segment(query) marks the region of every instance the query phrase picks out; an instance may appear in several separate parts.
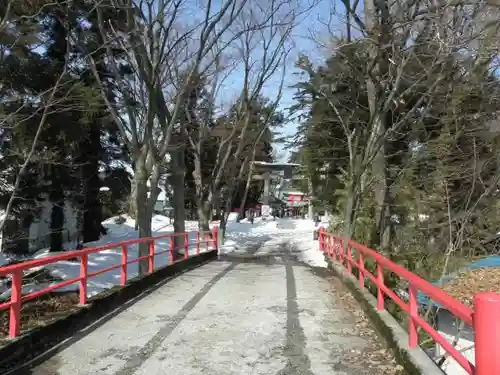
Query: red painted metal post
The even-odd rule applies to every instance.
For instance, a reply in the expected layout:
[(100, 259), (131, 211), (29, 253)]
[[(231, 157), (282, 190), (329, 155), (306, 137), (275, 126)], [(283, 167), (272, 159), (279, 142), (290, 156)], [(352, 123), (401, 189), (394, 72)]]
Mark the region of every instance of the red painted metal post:
[(337, 249), (339, 256), (339, 261), (341, 265), (344, 265), (344, 254), (343, 243), (342, 239), (339, 238), (337, 242)]
[(188, 253), (189, 251), (189, 242), (188, 233), (185, 233), (184, 236), (184, 242), (185, 248), (184, 255), (184, 259), (187, 259), (189, 255)]
[(365, 268), (364, 259), (363, 253), (358, 249), (359, 253), (359, 285), (361, 289), (364, 289)]
[(331, 250), (333, 259), (336, 261), (338, 260), (337, 256), (336, 241), (335, 237), (332, 236), (330, 240), (331, 242)]
[(474, 296), (474, 312), (473, 319), (475, 339), (475, 375), (487, 375), (500, 374), (500, 294), (496, 293), (481, 293)]
[(322, 227), (320, 227), (318, 232), (319, 250), (323, 252), (325, 251), (325, 247), (324, 236), (325, 229)]
[(347, 246), (347, 270), (349, 274), (352, 274), (352, 251), (351, 246), (349, 243)]
[(377, 289), (377, 308), (380, 312), (381, 311), (385, 309), (384, 302), (384, 295), (382, 289), (383, 284), (384, 286), (384, 279), (383, 268), (381, 264), (377, 264), (377, 284), (378, 282)]
[(200, 253), (200, 233), (198, 230), (197, 234), (196, 245), (196, 255), (199, 255)]
[(128, 255), (128, 251), (127, 246), (122, 246), (121, 266), (121, 270), (120, 274), (121, 282), (120, 281), (121, 286), (122, 286), (126, 285), (127, 281), (127, 269)]
[(218, 235), (219, 229), (218, 227), (214, 227), (212, 231), (213, 243), (216, 250), (218, 250)]
[(170, 264), (173, 264), (174, 262), (174, 252), (175, 244), (174, 237), (172, 234), (170, 237)]
[(80, 305), (84, 305), (86, 304), (87, 292), (88, 270), (88, 256), (89, 255), (85, 254), (80, 257), (80, 271), (79, 294), (79, 303)]
[(415, 322), (414, 317), (418, 317), (418, 309), (417, 296), (418, 292), (414, 286), (410, 282), (409, 289), (409, 332), (408, 330), (409, 336), (409, 347), (412, 348), (416, 347), (418, 344), (418, 335), (417, 326)]
[(149, 243), (149, 248), (148, 267), (148, 271), (149, 273), (153, 273), (154, 271), (154, 265), (155, 247), (155, 243), (154, 239), (151, 239)]
[(9, 337), (12, 338), (18, 337), (20, 333), (21, 323), (21, 317), (22, 289), (22, 272), (23, 271), (19, 270), (12, 273), (11, 296), (10, 314), (9, 329)]

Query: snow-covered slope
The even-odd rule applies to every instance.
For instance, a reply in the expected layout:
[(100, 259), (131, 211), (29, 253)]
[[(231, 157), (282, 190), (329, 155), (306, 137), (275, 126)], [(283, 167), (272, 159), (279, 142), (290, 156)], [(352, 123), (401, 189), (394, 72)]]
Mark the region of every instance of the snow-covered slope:
[[(102, 223), (108, 230), (108, 234), (97, 241), (85, 244), (87, 248), (100, 246), (138, 238), (138, 234), (135, 230), (135, 221), (127, 216), (123, 216), (124, 221), (114, 217), (106, 220)], [(80, 263), (76, 261), (62, 261), (29, 271), (33, 272), (45, 269), (54, 280), (67, 280), (78, 277), (80, 272)], [(119, 264), (121, 260), (121, 248), (114, 248), (89, 255), (88, 260), (88, 271), (93, 272)], [(92, 296), (114, 286), (119, 285), (120, 281), (120, 270), (116, 269), (88, 279), (88, 297)], [(154, 215), (152, 222), (153, 236), (173, 233), (173, 226), (170, 222), (169, 218), (161, 215)], [(23, 293), (28, 293), (46, 288), (49, 284), (55, 284), (59, 281), (54, 282), (30, 283), (23, 285)], [(198, 229), (198, 223), (193, 221), (186, 221), (185, 226), (188, 233), (190, 242), (196, 241), (196, 233)], [(9, 278), (3, 280), (3, 288), (0, 280), (0, 300), (10, 297)], [(155, 266), (159, 267), (170, 264), (169, 254), (165, 253), (155, 257)], [(34, 254), (33, 258), (37, 259), (55, 255), (59, 253), (50, 252), (46, 249), (42, 249)], [(129, 264), (127, 270), (129, 279), (138, 275), (138, 264)], [(131, 245), (128, 249), (128, 256), (130, 260), (138, 257), (138, 245)], [(167, 237), (156, 242), (157, 249), (169, 249), (169, 241)], [(60, 289), (60, 291), (70, 291), (79, 288), (76, 282)], [(66, 244), (66, 248), (71, 248), (73, 244)], [(202, 245), (201, 251), (205, 251)]]
[[(314, 222), (307, 220), (264, 221), (257, 217), (253, 224), (246, 221), (236, 222), (237, 214), (231, 214), (228, 221), (225, 245), (220, 248), (219, 253), (223, 254), (231, 252), (244, 252), (248, 247), (257, 243), (264, 244), (259, 251), (262, 253), (283, 242), (292, 243), (302, 251), (297, 256), (305, 262), (315, 266), (326, 266), (323, 255), (318, 249), (318, 241), (312, 241), (312, 233), (315, 228)], [(28, 293), (45, 288), (62, 280), (77, 278), (80, 272), (80, 261), (61, 261), (30, 271), (35, 272), (43, 271), (56, 281), (26, 283), (23, 287), (23, 293)], [(85, 244), (87, 248), (100, 246), (138, 238), (134, 220), (124, 215), (120, 221), (117, 217), (108, 219), (102, 223), (108, 230), (108, 234), (97, 241)], [(88, 271), (93, 272), (119, 264), (121, 260), (121, 248), (114, 248), (89, 255), (88, 262)], [(116, 269), (88, 279), (88, 297), (92, 296), (120, 284), (120, 270)], [(173, 233), (173, 227), (168, 217), (160, 215), (154, 215), (152, 223), (154, 236)], [(186, 221), (186, 227), (190, 242), (195, 242), (198, 223), (194, 221)], [(6, 299), (10, 297), (9, 279), (0, 280), (0, 299)], [(165, 253), (155, 257), (155, 266), (159, 267), (169, 264), (169, 254)], [(129, 264), (127, 270), (129, 279), (138, 275), (138, 264)], [(129, 260), (135, 258), (139, 255), (137, 245), (130, 245), (128, 251)], [(169, 249), (169, 238), (155, 242), (157, 249)], [(56, 254), (45, 249), (37, 252), (33, 258), (41, 258)], [(75, 283), (59, 289), (63, 291), (77, 290), (79, 284)], [(10, 261), (0, 253), (0, 266)], [(200, 251), (205, 251), (203, 245)]]

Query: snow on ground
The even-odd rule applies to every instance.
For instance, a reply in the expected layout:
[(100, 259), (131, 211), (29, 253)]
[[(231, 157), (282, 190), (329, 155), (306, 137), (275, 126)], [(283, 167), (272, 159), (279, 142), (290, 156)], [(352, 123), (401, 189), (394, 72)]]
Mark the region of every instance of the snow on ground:
[(312, 220), (304, 219), (280, 219), (275, 230), (270, 239), (264, 242), (255, 255), (262, 255), (273, 251), (278, 244), (287, 243), (294, 247), (294, 250), (299, 250), (293, 254), (297, 256), (298, 260), (315, 267), (328, 267), (324, 258), (324, 254), (319, 249), (319, 244), (318, 240), (313, 240), (313, 232), (321, 226), (326, 227), (328, 223), (320, 223), (317, 227)]
[(224, 245), (221, 246), (220, 253), (225, 254), (232, 252), (239, 253), (243, 253), (247, 251), (249, 247), (259, 244), (259, 248), (255, 255), (262, 255), (273, 251), (279, 245), (283, 243), (288, 243), (295, 247), (295, 249), (300, 251), (295, 254), (299, 260), (312, 266), (321, 267), (326, 267), (327, 263), (325, 262), (323, 253), (319, 251), (319, 242), (313, 239), (313, 231), (321, 226), (326, 227), (328, 223), (321, 223), (316, 227), (315, 223), (311, 220), (299, 219), (290, 219), (286, 218), (273, 220), (263, 220), (258, 216), (252, 225), (248, 220), (242, 220), (237, 224), (235, 220), (228, 223), (228, 232)]
[[(323, 255), (319, 250), (318, 241), (313, 241), (313, 232), (316, 228), (314, 223), (310, 220), (290, 219), (264, 220), (260, 217), (256, 217), (253, 224), (246, 220), (236, 221), (237, 213), (229, 215), (224, 245), (220, 246), (219, 253), (224, 254), (232, 252), (241, 253), (256, 245), (262, 245), (256, 255), (271, 251), (277, 245), (288, 242), (301, 251), (296, 254), (300, 260), (313, 266), (327, 267)], [(137, 233), (134, 228), (135, 224), (134, 220), (124, 215), (122, 222), (118, 221), (118, 217), (108, 219), (102, 223), (108, 230), (108, 234), (97, 241), (85, 244), (86, 248), (104, 246), (108, 244), (137, 239)], [(121, 263), (121, 247), (119, 247), (88, 255), (88, 271), (92, 273)], [(93, 296), (120, 283), (120, 270), (116, 269), (88, 278), (88, 297)], [(68, 280), (79, 277), (80, 269), (80, 261), (62, 261), (44, 266), (44, 270), (57, 279)], [(160, 215), (155, 215), (152, 222), (153, 236), (159, 236), (165, 234), (173, 233), (173, 226), (167, 217)], [(195, 253), (198, 223), (193, 221), (186, 221), (186, 228), (191, 246), (189, 252)], [(23, 294), (43, 289), (58, 282), (48, 282), (30, 283), (25, 281), (23, 288)], [(169, 264), (170, 259), (169, 252), (155, 256), (155, 267), (161, 267)], [(155, 241), (156, 251), (167, 250), (169, 246), (169, 237)], [(4, 282), (2, 290), (0, 284), (0, 300), (10, 298), (10, 291), (7, 278)], [(128, 280), (138, 275), (138, 266), (136, 262), (127, 266)], [(128, 259), (138, 258), (138, 245), (129, 245), (128, 250)], [(44, 249), (35, 253), (34, 258), (38, 259), (58, 254)], [(63, 291), (78, 290), (78, 282), (59, 289)], [(0, 253), (0, 266), (10, 260)], [(200, 248), (201, 253), (207, 249), (204, 242)], [(68, 249), (74, 248), (74, 244), (66, 244)], [(30, 278), (25, 274), (25, 280)], [(213, 244), (209, 243), (209, 249)]]
[(313, 241), (312, 237), (308, 238), (303, 237), (301, 238), (295, 238), (292, 242), (301, 251), (298, 255), (298, 259), (303, 262), (308, 264), (314, 267), (327, 267), (327, 263), (325, 259), (324, 253), (319, 250), (319, 244), (318, 240)]
[(233, 213), (229, 216), (224, 244), (220, 246), (219, 254), (226, 254), (232, 252), (246, 252), (247, 248), (257, 243), (268, 240), (274, 235), (276, 235), (276, 221), (265, 221), (260, 217), (256, 217), (253, 224), (246, 219), (236, 222), (237, 214)]
[(7, 264), (11, 262), (11, 259), (9, 257), (2, 253), (0, 253), (0, 267)]
[[(85, 244), (86, 248), (105, 246), (114, 243), (136, 239), (138, 235), (134, 228), (136, 222), (129, 217), (123, 215), (124, 222), (117, 221), (118, 217), (109, 218), (102, 223), (108, 230), (108, 234), (104, 235), (97, 241)], [(121, 263), (121, 247), (101, 251), (88, 256), (88, 272), (92, 273)], [(29, 270), (38, 271), (43, 268), (54, 278), (65, 280), (79, 277), (80, 261), (62, 261)], [(93, 296), (120, 283), (120, 269), (115, 269), (99, 275), (93, 276), (88, 279), (88, 297)], [(162, 215), (154, 215), (152, 222), (153, 236), (159, 236), (166, 234), (173, 233), (173, 226), (170, 222), (169, 218)], [(185, 225), (190, 245), (189, 253), (195, 253), (198, 223), (193, 221), (186, 221)], [(57, 284), (57, 282), (33, 283), (23, 284), (23, 294), (43, 289), (52, 284)], [(169, 264), (170, 260), (169, 252), (154, 256), (155, 267), (161, 267)], [(156, 252), (169, 249), (170, 243), (169, 237), (155, 241)], [(132, 263), (127, 266), (128, 280), (138, 275), (138, 263)], [(33, 258), (38, 259), (60, 254), (43, 249), (35, 253)], [(128, 259), (138, 258), (138, 245), (129, 245), (128, 250)], [(4, 287), (0, 291), (0, 300), (10, 297), (10, 288), (6, 284), (4, 279)], [(78, 290), (78, 282), (58, 289), (62, 291)], [(200, 246), (200, 252), (206, 251), (206, 242)], [(66, 244), (67, 249), (75, 248), (74, 244)], [(184, 249), (180, 249), (179, 253), (184, 254)], [(209, 243), (209, 249), (213, 244)]]

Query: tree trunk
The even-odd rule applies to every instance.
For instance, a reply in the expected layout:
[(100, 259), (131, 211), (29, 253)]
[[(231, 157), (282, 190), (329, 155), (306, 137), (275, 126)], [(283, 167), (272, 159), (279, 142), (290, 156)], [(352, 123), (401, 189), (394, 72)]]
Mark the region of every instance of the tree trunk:
[[(151, 237), (152, 235), (151, 221), (152, 215), (151, 205), (148, 198), (148, 189), (147, 184), (149, 176), (145, 168), (145, 157), (139, 157), (135, 163), (134, 178), (132, 184), (135, 187), (132, 191), (132, 201), (135, 207), (135, 221), (138, 232), (139, 238), (144, 238)], [(149, 243), (143, 242), (138, 245), (138, 256), (141, 257), (149, 255)], [(138, 264), (138, 272), (140, 276), (148, 273), (148, 259), (143, 259)]]
[[(223, 193), (220, 194), (219, 197), (222, 212), (221, 215), (219, 227), (219, 243), (224, 245), (224, 241), (227, 228), (228, 219), (235, 199), (236, 193), (235, 184), (233, 183), (229, 185), (231, 186), (227, 186)], [(224, 201), (222, 201), (222, 197), (225, 197)], [(241, 176), (237, 179), (240, 180)]]
[(219, 228), (218, 244), (220, 245), (224, 245), (224, 241), (226, 233), (228, 216), (229, 216), (229, 211), (226, 210), (221, 216), (220, 221)]
[(347, 238), (351, 238), (354, 232), (355, 220), (356, 220), (355, 215), (355, 208), (356, 202), (355, 204), (356, 197), (354, 196), (355, 192), (351, 192), (347, 198), (346, 204), (344, 212), (343, 223), (343, 231), (342, 235)]
[(205, 187), (203, 181), (201, 167), (202, 169), (201, 162), (199, 155), (201, 154), (201, 150), (199, 148), (196, 155), (194, 155), (194, 168), (192, 174), (195, 185), (196, 199), (196, 210), (199, 226), (199, 231), (209, 232), (210, 228), (211, 210), (212, 206), (213, 194), (208, 194), (208, 197), (205, 193)]
[(246, 203), (251, 185), (253, 168), (253, 162), (250, 166), (250, 168), (249, 172), (247, 176), (244, 193), (240, 204), (239, 214), (239, 218), (243, 218), (244, 216)]
[[(173, 193), (172, 205), (174, 217), (174, 233), (181, 233), (185, 232), (185, 172), (186, 168), (185, 163), (185, 153), (184, 149), (179, 149), (171, 152), (171, 161), (172, 165), (171, 182)], [(184, 236), (175, 236), (174, 241), (176, 249), (182, 248), (184, 244)], [(175, 251), (175, 257), (177, 258), (179, 252)]]
[(134, 172), (134, 177), (131, 182), (131, 187), (128, 210), (129, 216), (135, 220), (135, 223), (134, 228), (137, 232), (139, 227), (138, 222), (138, 216), (137, 209), (138, 205), (137, 198), (137, 179)]
[(352, 168), (355, 169), (354, 173), (351, 173), (347, 182), (346, 186), (347, 194), (347, 198), (344, 212), (343, 223), (343, 228), (342, 233), (343, 237), (347, 238), (351, 238), (354, 234), (357, 217), (357, 211), (359, 203), (361, 198), (362, 191), (361, 187), (363, 179), (364, 174), (359, 165), (353, 164)]
[(308, 219), (310, 220), (314, 220), (314, 214), (315, 212), (313, 204), (313, 200), (315, 197), (315, 193), (312, 180), (312, 177), (309, 177), (308, 182), (308, 193), (309, 197), (308, 214)]
[(212, 200), (212, 207), (214, 214), (214, 216), (220, 220), (222, 214), (221, 211), (221, 197), (220, 192), (214, 192), (214, 196)]
[(64, 176), (62, 163), (54, 163), (51, 167), (51, 187), (49, 199), (52, 204), (50, 230), (51, 228), (50, 239), (50, 252), (58, 252), (63, 251), (64, 212), (65, 198), (63, 183)]
[[(364, 0), (365, 25), (373, 38), (369, 51), (375, 67), (367, 79), (367, 91), (370, 113), (373, 120), (372, 126), (373, 130), (371, 143), (376, 153), (372, 163), (372, 171), (375, 182), (374, 186), (375, 196), (375, 229), (370, 244), (373, 248), (379, 244), (382, 250), (389, 250), (391, 240), (390, 220), (391, 212), (390, 207), (386, 155), (386, 147), (387, 141), (385, 136), (387, 125), (387, 111), (381, 107), (385, 97), (385, 87), (382, 82), (376, 82), (373, 76), (385, 79), (388, 73), (388, 53), (386, 49), (380, 50), (380, 46), (385, 46), (389, 41), (390, 32), (387, 28), (389, 24), (387, 4), (383, 2), (377, 3), (373, 0)], [(376, 17), (379, 12), (381, 17)]]
[(199, 230), (205, 232), (209, 232), (210, 230), (211, 207), (210, 203), (207, 201), (206, 202), (198, 201), (197, 206), (197, 213), (199, 226)]
[(386, 141), (384, 136), (385, 130), (385, 124), (382, 118), (377, 115), (374, 124), (374, 138), (381, 144), (374, 157), (371, 170), (375, 180), (374, 185), (375, 207), (375, 225), (372, 236), (370, 246), (375, 248), (380, 246), (381, 250), (388, 250), (390, 246), (390, 216), (391, 214), (389, 198), (389, 193), (386, 156)]
[(382, 251), (389, 251), (391, 244), (391, 225), (390, 218), (391, 214), (390, 205), (390, 197), (388, 185), (388, 180), (386, 170), (385, 151), (379, 151), (374, 161), (372, 169), (377, 180), (374, 185), (375, 201), (375, 236), (370, 244), (372, 247), (379, 246)]
[(101, 181), (99, 175), (99, 158), (101, 154), (100, 130), (97, 123), (91, 123), (89, 130), (88, 137), (84, 142), (82, 150), (87, 159), (85, 164), (82, 167), (82, 176), (84, 187), (84, 194), (83, 235), (83, 242), (89, 242), (98, 240), (100, 238), (102, 217), (102, 208), (99, 195), (100, 193)]

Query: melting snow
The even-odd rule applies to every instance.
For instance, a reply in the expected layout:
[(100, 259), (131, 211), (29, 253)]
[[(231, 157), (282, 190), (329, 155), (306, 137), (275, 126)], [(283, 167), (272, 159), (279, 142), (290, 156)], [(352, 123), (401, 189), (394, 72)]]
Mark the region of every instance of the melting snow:
[[(313, 266), (326, 267), (323, 255), (318, 249), (318, 241), (313, 241), (312, 234), (316, 224), (309, 220), (288, 219), (264, 221), (260, 218), (256, 218), (253, 225), (246, 220), (237, 222), (237, 213), (229, 215), (225, 242), (218, 251), (222, 254), (233, 252), (245, 252), (249, 246), (257, 244), (264, 244), (258, 252), (270, 251), (274, 246), (287, 241), (300, 251), (295, 254), (300, 260)], [(102, 223), (108, 230), (108, 234), (97, 241), (85, 244), (87, 248), (100, 246), (138, 238), (134, 220), (124, 215), (124, 222), (120, 223), (116, 217), (108, 219)], [(121, 263), (121, 248), (115, 248), (88, 255), (88, 271), (93, 272)], [(92, 296), (120, 284), (120, 269), (115, 269), (100, 275), (88, 278), (88, 297)], [(80, 272), (80, 261), (62, 261), (42, 267), (57, 279), (67, 280), (77, 278)], [(173, 233), (173, 226), (167, 217), (160, 215), (155, 215), (152, 222), (153, 236)], [(193, 221), (186, 221), (186, 230), (189, 234), (189, 242), (196, 242), (198, 223)], [(169, 264), (169, 252), (155, 256), (155, 267), (161, 267)], [(28, 293), (45, 288), (51, 283), (42, 283), (38, 284), (23, 285), (23, 293)], [(127, 266), (128, 280), (138, 275), (138, 265), (134, 263)], [(155, 241), (157, 251), (169, 248), (169, 239)], [(132, 259), (138, 256), (138, 245), (130, 245), (128, 251), (128, 258)], [(57, 254), (44, 249), (37, 252), (33, 257), (41, 258)], [(10, 297), (10, 288), (6, 287), (4, 279), (4, 289), (0, 291), (0, 300)], [(59, 289), (63, 291), (78, 290), (78, 282)], [(0, 266), (11, 261), (5, 255), (0, 253)], [(196, 251), (194, 247), (190, 247), (190, 251)], [(205, 251), (204, 243), (200, 250)], [(286, 226), (281, 225), (286, 222)]]

